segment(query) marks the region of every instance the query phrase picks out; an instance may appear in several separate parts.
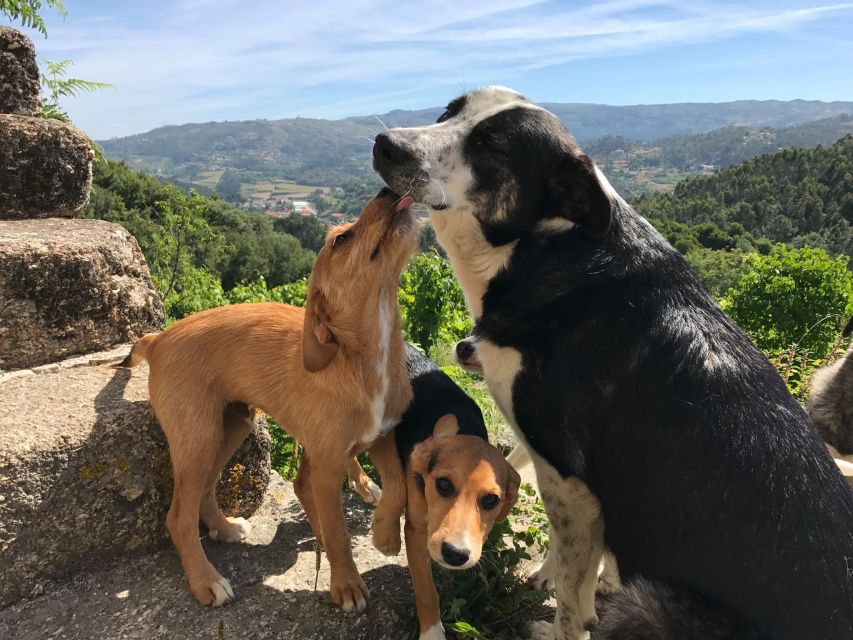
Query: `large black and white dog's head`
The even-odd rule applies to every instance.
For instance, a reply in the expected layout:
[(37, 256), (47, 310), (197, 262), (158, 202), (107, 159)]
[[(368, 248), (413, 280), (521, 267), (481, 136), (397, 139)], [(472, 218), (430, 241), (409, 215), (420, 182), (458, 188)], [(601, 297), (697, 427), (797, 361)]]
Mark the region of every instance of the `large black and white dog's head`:
[(506, 243), (526, 233), (538, 224), (553, 225), (558, 229), (577, 224), (589, 235), (601, 237), (609, 226), (612, 189), (555, 116), (512, 90), (500, 87), (488, 87), (472, 91), (452, 101), (435, 125), (391, 130), (377, 136), (374, 148), (374, 167), (388, 184), (399, 193), (408, 193), (434, 210), (453, 210), (473, 214), (481, 224), (488, 240), (495, 245)]

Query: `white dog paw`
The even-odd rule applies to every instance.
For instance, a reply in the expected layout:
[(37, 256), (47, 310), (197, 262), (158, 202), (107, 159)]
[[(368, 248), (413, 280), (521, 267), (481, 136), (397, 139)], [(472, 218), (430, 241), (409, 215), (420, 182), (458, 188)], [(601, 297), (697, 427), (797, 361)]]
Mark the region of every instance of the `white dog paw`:
[(439, 622), (421, 633), (418, 640), (445, 640), (445, 632), (442, 624)]
[(215, 599), (211, 602), (211, 606), (215, 607), (219, 607), (234, 599), (234, 592), (229, 582), (226, 578), (222, 577), (217, 581), (210, 585), (210, 589)]
[(371, 480), (367, 488), (369, 493), (369, 497), (366, 497), (365, 500), (368, 504), (378, 504), (382, 497), (382, 490), (376, 483)]
[(532, 587), (538, 590), (552, 590), (556, 588), (555, 569), (555, 563), (553, 559), (553, 551), (547, 555), (545, 560), (538, 570), (529, 577), (528, 582)]
[(359, 495), (366, 504), (378, 504), (382, 497), (382, 490), (376, 483), (368, 479), (368, 484), (364, 486), (360, 486), (354, 479), (350, 479), (349, 484), (350, 488)]
[(217, 541), (229, 543), (233, 543), (240, 542), (248, 536), (251, 530), (251, 524), (245, 519), (241, 517), (237, 518), (227, 518), (229, 524), (227, 528), (217, 529), (211, 529), (208, 533), (210, 538)]
[(531, 640), (554, 640), (553, 624), (542, 621), (534, 621), (529, 624), (528, 629), (528, 638)]

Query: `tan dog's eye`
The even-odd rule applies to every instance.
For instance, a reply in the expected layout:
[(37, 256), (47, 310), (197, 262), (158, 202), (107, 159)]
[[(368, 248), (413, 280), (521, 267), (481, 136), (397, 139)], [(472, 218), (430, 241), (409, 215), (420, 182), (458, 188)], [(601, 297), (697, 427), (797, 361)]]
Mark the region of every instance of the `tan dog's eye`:
[(345, 231), (347, 232), (342, 233), (335, 237), (332, 244), (332, 248), (334, 249), (347, 240), (351, 235), (350, 231)]
[(455, 492), (454, 484), (446, 477), (442, 477), (435, 480), (435, 485), (436, 489), (439, 494), (443, 497), (449, 498), (453, 496)]
[(490, 511), (499, 505), (501, 500), (497, 495), (493, 494), (489, 494), (481, 499), (480, 502), (481, 508), (486, 511)]

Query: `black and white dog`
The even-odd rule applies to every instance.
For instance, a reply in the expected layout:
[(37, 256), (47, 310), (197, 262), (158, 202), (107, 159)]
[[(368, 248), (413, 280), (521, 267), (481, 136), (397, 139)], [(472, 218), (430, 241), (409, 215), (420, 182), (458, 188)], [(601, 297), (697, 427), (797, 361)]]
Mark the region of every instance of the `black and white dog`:
[(435, 125), (391, 130), (376, 137), (373, 165), (390, 187), (428, 205), (438, 239), (448, 255), (475, 320), (476, 351), (493, 396), (531, 454), (552, 527), (558, 606), (554, 627), (535, 626), (534, 636), (575, 640), (587, 637), (596, 624), (594, 595), (600, 558), (608, 547), (615, 554), (626, 589), (606, 602), (595, 638), (751, 638), (837, 640), (853, 638), (853, 496), (808, 419), (767, 360), (713, 302), (681, 256), (619, 196), (554, 115), (507, 88), (477, 89), (451, 102)]

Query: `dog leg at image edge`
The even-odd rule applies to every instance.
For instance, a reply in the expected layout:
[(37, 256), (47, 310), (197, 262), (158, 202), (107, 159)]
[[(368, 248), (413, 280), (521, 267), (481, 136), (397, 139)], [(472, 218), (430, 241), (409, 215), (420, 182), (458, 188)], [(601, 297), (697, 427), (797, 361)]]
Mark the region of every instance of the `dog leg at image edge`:
[(530, 639), (535, 640), (589, 640), (589, 632), (598, 623), (595, 611), (595, 596), (601, 562), (604, 555), (604, 524), (599, 502), (582, 481), (573, 477), (563, 479), (555, 469), (540, 459), (535, 459), (536, 470), (544, 504), (551, 523), (551, 548), (548, 555), (553, 557), (554, 577), (556, 589), (557, 613), (554, 625), (537, 621), (530, 626)]

